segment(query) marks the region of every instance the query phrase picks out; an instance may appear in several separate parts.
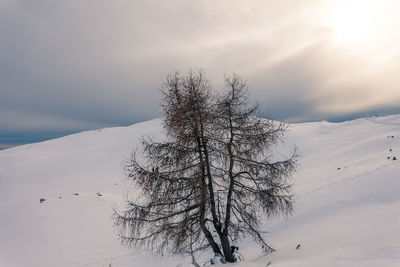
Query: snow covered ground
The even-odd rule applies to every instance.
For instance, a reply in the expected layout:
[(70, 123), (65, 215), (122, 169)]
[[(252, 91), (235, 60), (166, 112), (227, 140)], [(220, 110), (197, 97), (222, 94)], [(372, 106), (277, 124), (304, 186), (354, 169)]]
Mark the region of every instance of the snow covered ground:
[[(263, 228), (270, 233), (265, 236), (278, 251), (270, 255), (263, 256), (257, 246), (249, 239), (238, 245), (246, 261), (232, 265), (261, 267), (270, 262), (270, 267), (308, 266), (400, 266), (400, 115), (384, 117), (361, 119), (340, 123), (321, 122), (292, 124), (287, 136), (289, 143), (295, 143), (301, 155), (298, 170), (293, 179), (297, 201), (295, 214), (284, 220), (266, 221)], [(133, 266), (174, 266), (189, 263), (188, 258), (172, 257), (163, 258), (144, 252), (133, 255), (130, 250), (121, 247), (113, 229), (111, 218), (113, 205), (121, 200), (122, 194), (128, 190), (130, 185), (123, 174), (122, 165), (143, 134), (159, 135), (162, 131), (161, 120), (157, 119), (127, 127), (110, 128), (80, 133), (40, 143), (26, 145), (0, 151), (0, 266), (10, 267), (29, 266)], [(301, 244), (300, 249), (296, 250), (297, 244)], [(46, 199), (40, 204), (40, 198)]]

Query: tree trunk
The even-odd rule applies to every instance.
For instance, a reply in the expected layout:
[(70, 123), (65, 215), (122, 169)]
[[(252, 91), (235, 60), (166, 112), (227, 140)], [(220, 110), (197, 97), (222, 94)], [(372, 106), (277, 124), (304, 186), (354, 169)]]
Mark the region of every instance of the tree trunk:
[(211, 233), (209, 231), (206, 227), (204, 223), (201, 223), (201, 228), (203, 232), (215, 254), (216, 255), (222, 255), (221, 251), (218, 245), (214, 240)]
[(224, 253), (225, 260), (228, 262), (235, 262), (235, 259), (233, 255), (228, 237), (226, 234), (223, 234), (220, 236), (222, 248)]

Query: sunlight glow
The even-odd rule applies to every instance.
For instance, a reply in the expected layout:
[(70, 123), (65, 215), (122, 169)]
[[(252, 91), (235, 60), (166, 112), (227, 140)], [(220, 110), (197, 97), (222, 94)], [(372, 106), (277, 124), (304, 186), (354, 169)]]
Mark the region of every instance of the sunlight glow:
[(375, 23), (374, 19), (377, 1), (365, 0), (355, 0), (353, 1), (347, 1), (338, 7), (332, 12), (328, 22), (328, 26), (333, 30), (334, 35), (333, 37), (335, 41), (340, 42), (362, 42), (368, 40), (374, 36), (371, 36), (373, 29), (374, 23)]

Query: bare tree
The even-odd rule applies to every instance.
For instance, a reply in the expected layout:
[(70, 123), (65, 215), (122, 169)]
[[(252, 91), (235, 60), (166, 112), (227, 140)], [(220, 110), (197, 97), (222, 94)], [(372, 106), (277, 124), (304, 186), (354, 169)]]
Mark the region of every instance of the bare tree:
[(220, 144), (216, 152), (220, 159), (212, 169), (215, 181), (218, 185), (219, 189), (226, 193), (220, 204), (218, 218), (222, 224), (221, 229), (217, 229), (225, 257), (228, 261), (232, 261), (230, 240), (235, 240), (248, 234), (252, 235), (266, 253), (275, 251), (265, 241), (259, 228), (261, 213), (271, 216), (281, 214), (288, 215), (293, 211), (293, 199), (290, 190), (289, 177), (295, 169), (296, 154), (294, 151), (291, 157), (273, 161), (272, 146), (279, 142), (286, 129), (286, 125), (282, 123), (277, 124), (270, 120), (253, 116), (257, 109), (257, 105), (248, 106), (248, 94), (246, 84), (236, 73), (225, 78), (226, 91), (218, 98), (218, 120), (215, 125), (220, 133), (215, 141)]
[(123, 212), (115, 214), (115, 224), (119, 228), (122, 242), (127, 245), (138, 248), (151, 248), (161, 252), (168, 250), (173, 253), (193, 255), (210, 247), (216, 255), (221, 255), (229, 262), (235, 262), (234, 249), (230, 243), (250, 233), (261, 245), (266, 253), (274, 251), (263, 238), (259, 226), (262, 212), (270, 216), (281, 214), (289, 214), (292, 210), (292, 199), (288, 178), (294, 170), (295, 156), (279, 161), (271, 161), (271, 148), (281, 137), (286, 127), (282, 124), (275, 125), (272, 121), (255, 117), (256, 106), (248, 107), (246, 84), (237, 74), (225, 78), (226, 88), (225, 93), (220, 96), (213, 94), (211, 86), (201, 73), (195, 74), (191, 72), (185, 76), (175, 73), (167, 77), (163, 92), (164, 126), (166, 131), (167, 141), (157, 141), (147, 137), (143, 141), (144, 164), (140, 162), (134, 152), (126, 167), (129, 177), (136, 183), (140, 197), (134, 200), (127, 198), (127, 205)]

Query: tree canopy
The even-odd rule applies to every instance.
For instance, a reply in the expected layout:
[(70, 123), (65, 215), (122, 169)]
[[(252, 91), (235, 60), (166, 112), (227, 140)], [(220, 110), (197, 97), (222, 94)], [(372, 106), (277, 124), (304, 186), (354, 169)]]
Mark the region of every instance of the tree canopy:
[[(134, 199), (127, 197), (125, 209), (115, 213), (115, 224), (119, 229), (122, 242), (126, 245), (137, 248), (148, 248), (161, 252), (168, 251), (178, 254), (189, 254), (193, 256), (200, 251), (211, 248), (216, 255), (222, 255), (228, 263), (236, 261), (235, 248), (232, 244), (247, 235), (253, 236), (267, 254), (275, 250), (267, 243), (260, 228), (263, 214), (268, 216), (287, 215), (293, 211), (293, 198), (290, 185), (290, 177), (295, 169), (296, 152), (284, 159), (274, 160), (273, 146), (280, 141), (287, 127), (285, 123), (277, 123), (265, 118), (256, 117), (257, 105), (249, 105), (246, 81), (236, 74), (225, 77), (225, 87), (223, 93), (217, 94), (201, 72), (182, 75), (176, 72), (168, 76), (164, 85), (162, 103), (166, 140), (161, 141), (148, 137), (143, 138), (142, 147), (134, 151), (125, 168), (128, 176), (136, 185), (140, 193), (138, 198)], [(145, 160), (139, 161), (138, 156), (139, 151)]]

